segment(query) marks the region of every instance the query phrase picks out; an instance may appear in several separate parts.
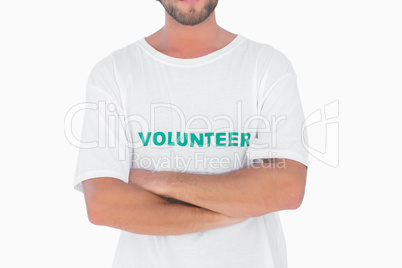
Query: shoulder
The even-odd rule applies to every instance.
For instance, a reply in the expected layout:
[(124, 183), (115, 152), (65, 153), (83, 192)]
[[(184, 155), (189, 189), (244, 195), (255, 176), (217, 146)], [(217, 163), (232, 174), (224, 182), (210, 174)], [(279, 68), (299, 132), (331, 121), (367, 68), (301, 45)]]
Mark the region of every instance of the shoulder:
[(265, 83), (272, 84), (279, 79), (286, 75), (290, 73), (294, 73), (291, 61), (289, 59), (283, 52), (278, 49), (267, 43), (259, 42), (247, 38), (247, 49), (254, 58), (256, 66), (258, 81), (259, 84)]
[(253, 52), (257, 57), (263, 61), (267, 61), (272, 63), (275, 64), (287, 65), (291, 64), (290, 60), (289, 59), (283, 52), (269, 44), (258, 41), (253, 40), (247, 37), (245, 37), (247, 45), (248, 50)]
[(138, 55), (138, 50), (139, 42), (138, 40), (134, 42), (114, 50), (113, 50), (108, 54), (104, 55), (94, 64), (93, 69), (102, 69), (111, 71), (114, 70), (115, 72), (119, 70), (121, 66), (133, 61)]

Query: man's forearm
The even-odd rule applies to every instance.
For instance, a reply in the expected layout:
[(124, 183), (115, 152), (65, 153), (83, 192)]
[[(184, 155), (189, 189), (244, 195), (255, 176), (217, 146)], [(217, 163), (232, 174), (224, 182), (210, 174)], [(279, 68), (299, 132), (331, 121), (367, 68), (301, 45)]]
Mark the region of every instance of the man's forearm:
[(97, 178), (82, 182), (90, 221), (95, 224), (99, 225), (103, 225), (139, 234), (156, 235), (177, 235), (202, 231), (234, 224), (240, 222), (245, 219), (235, 219), (206, 209), (188, 205), (169, 202), (161, 197), (128, 184), (113, 178)]
[(303, 199), (306, 174), (306, 167), (298, 162), (290, 160), (278, 160), (283, 162), (283, 167), (276, 163), (265, 164), (254, 168), (246, 168), (226, 173), (213, 175), (169, 172), (161, 172), (151, 173), (146, 176), (135, 178), (135, 170), (130, 178), (141, 187), (157, 194), (177, 199), (233, 217), (251, 217), (260, 216), (270, 212), (288, 209), (297, 208)]

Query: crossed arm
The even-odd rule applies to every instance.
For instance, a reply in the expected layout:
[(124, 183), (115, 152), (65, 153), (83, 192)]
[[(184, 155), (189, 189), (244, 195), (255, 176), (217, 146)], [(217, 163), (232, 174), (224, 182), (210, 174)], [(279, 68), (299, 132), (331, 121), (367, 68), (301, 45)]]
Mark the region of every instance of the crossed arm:
[[(260, 216), (270, 212), (287, 209), (294, 209), (300, 206), (304, 195), (307, 168), (299, 162), (287, 159), (280, 159), (276, 160), (270, 160), (258, 165), (226, 173), (213, 175), (194, 174), (175, 172), (153, 172), (141, 169), (131, 170), (128, 184), (113, 178), (96, 178), (83, 181), (83, 188), (89, 219), (93, 224), (104, 225), (139, 234), (160, 235), (174, 235), (197, 232), (235, 224), (243, 221), (247, 218)], [(171, 202), (163, 197), (180, 200), (190, 204)]]

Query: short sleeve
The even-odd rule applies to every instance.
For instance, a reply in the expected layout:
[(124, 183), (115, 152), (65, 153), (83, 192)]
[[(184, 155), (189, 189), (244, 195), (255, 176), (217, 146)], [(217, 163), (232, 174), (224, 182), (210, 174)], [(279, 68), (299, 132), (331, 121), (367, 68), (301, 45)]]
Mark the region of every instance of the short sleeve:
[(86, 86), (86, 105), (80, 141), (80, 145), (74, 180), (74, 189), (78, 190), (82, 192), (82, 181), (93, 178), (100, 177), (113, 177), (128, 183), (128, 179), (130, 168), (129, 137), (126, 132), (125, 123), (125, 114), (120, 91), (117, 83), (113, 58), (109, 55), (97, 63), (92, 69), (89, 75)]
[(252, 137), (249, 148), (247, 150), (247, 157), (251, 160), (267, 158), (285, 158), (294, 160), (308, 166), (309, 162), (308, 152), (304, 145), (307, 141), (307, 133), (303, 131), (304, 115), (297, 85), (297, 78), (294, 70), (291, 64), (284, 55), (279, 52), (271, 58), (272, 59), (262, 80), (258, 97), (258, 117), (256, 131)]

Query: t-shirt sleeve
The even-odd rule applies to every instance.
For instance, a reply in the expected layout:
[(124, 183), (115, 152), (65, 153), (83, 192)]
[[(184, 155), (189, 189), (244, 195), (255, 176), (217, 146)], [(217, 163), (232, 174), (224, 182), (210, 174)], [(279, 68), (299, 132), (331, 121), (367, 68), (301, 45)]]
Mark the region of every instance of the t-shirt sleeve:
[(128, 179), (130, 168), (130, 156), (128, 142), (129, 138), (125, 130), (125, 114), (120, 90), (116, 78), (114, 63), (113, 58), (109, 55), (97, 63), (92, 69), (87, 80), (86, 91), (86, 103), (77, 162), (73, 188), (82, 192), (82, 181), (93, 178), (100, 177), (113, 177), (128, 183)]
[(307, 133), (303, 131), (304, 115), (298, 90), (296, 74), (289, 60), (278, 51), (272, 58), (261, 80), (258, 96), (258, 116), (256, 129), (250, 141), (250, 145), (247, 151), (247, 156), (249, 161), (258, 160), (265, 158), (285, 158), (294, 160), (308, 166), (309, 162), (308, 152), (303, 144), (307, 144)]

